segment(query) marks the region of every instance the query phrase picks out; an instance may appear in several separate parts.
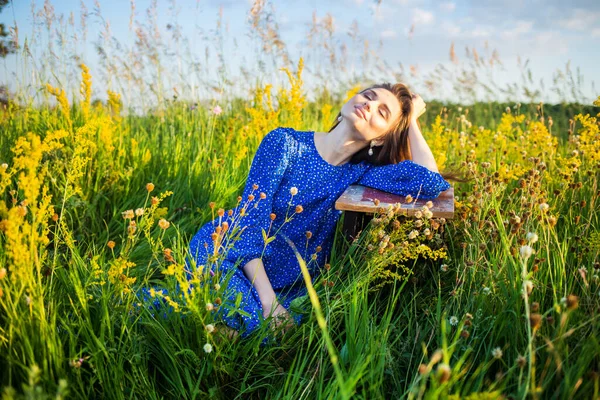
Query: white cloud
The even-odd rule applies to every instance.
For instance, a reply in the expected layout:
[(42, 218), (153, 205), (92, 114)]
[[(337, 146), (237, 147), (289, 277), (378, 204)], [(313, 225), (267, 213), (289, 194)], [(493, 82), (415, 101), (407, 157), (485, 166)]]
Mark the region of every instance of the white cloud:
[(484, 38), (492, 36), (495, 30), (495, 28), (491, 26), (486, 26), (476, 25), (474, 29), (470, 31), (468, 31), (466, 36), (473, 38)]
[(462, 31), (461, 27), (459, 25), (449, 21), (444, 21), (441, 25), (441, 29), (446, 33), (451, 36), (455, 36), (459, 35)]
[(456, 8), (456, 4), (453, 2), (441, 2), (439, 6), (442, 11), (449, 12), (449, 13), (454, 11)]
[(380, 35), (382, 39), (383, 38), (395, 38), (397, 37), (397, 33), (393, 30), (389, 29), (382, 31)]
[(542, 49), (551, 48), (554, 55), (563, 55), (567, 54), (569, 47), (567, 42), (562, 34), (558, 32), (554, 31), (545, 31), (537, 34), (534, 38), (534, 44), (536, 49)]
[(592, 37), (600, 37), (600, 28), (596, 28), (594, 29), (593, 29), (591, 33), (592, 35)]
[(526, 34), (532, 31), (533, 23), (532, 21), (517, 21), (515, 27), (511, 29), (502, 31), (501, 36), (505, 39), (514, 39), (524, 34)]
[(422, 9), (417, 8), (413, 9), (412, 23), (413, 23), (417, 25), (427, 25), (433, 23), (435, 19), (434, 15), (430, 12)]
[(596, 12), (580, 9), (576, 9), (569, 18), (562, 19), (557, 22), (561, 26), (567, 29), (581, 31), (587, 30), (593, 28), (596, 22), (600, 22), (600, 12)]

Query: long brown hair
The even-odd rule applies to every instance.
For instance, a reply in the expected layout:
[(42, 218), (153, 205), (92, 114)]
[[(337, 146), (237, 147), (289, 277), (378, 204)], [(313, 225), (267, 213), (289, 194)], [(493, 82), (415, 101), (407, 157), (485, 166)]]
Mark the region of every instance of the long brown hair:
[[(405, 160), (412, 160), (408, 139), (408, 135), (411, 118), (413, 110), (412, 101), (412, 93), (406, 85), (401, 83), (392, 84), (387, 82), (375, 84), (361, 91), (363, 93), (370, 89), (381, 88), (388, 90), (397, 98), (400, 104), (400, 114), (395, 122), (390, 129), (381, 139), (383, 143), (382, 145), (373, 147), (373, 155), (368, 155), (369, 146), (365, 147), (354, 154), (349, 162), (354, 163), (358, 163), (364, 160), (375, 165), (395, 164)], [(444, 179), (463, 182), (469, 181), (455, 171), (452, 172), (439, 172)], [(328, 132), (331, 132), (339, 123), (338, 118), (341, 114), (341, 110), (336, 116), (333, 124)]]

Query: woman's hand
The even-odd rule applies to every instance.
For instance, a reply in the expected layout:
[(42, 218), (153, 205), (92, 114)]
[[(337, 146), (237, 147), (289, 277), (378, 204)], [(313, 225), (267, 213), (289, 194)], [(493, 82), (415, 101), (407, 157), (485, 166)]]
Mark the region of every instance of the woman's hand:
[(412, 93), (412, 96), (413, 110), (412, 118), (415, 122), (426, 110), (426, 105), (420, 95)]
[(263, 317), (267, 318), (272, 315), (273, 319), (272, 326), (275, 330), (282, 326), (282, 332), (284, 335), (286, 331), (294, 325), (294, 321), (289, 313), (282, 305), (277, 302), (275, 302), (267, 307), (263, 307)]

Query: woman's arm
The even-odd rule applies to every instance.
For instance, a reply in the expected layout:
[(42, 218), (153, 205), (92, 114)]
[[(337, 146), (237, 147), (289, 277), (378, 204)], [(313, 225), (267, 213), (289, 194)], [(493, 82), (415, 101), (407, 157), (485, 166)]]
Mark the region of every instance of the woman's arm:
[(426, 105), (422, 98), (417, 94), (413, 94), (413, 111), (410, 124), (409, 126), (408, 137), (412, 161), (415, 163), (423, 166), (434, 172), (439, 172), (433, 155), (420, 130), (417, 120), (426, 110)]
[(243, 266), (244, 273), (253, 285), (258, 293), (264, 311), (270, 312), (271, 307), (277, 300), (276, 296), (269, 279), (266, 273), (262, 259), (258, 258), (254, 258), (248, 262)]
[(409, 144), (413, 162), (423, 166), (434, 172), (439, 172), (435, 159), (419, 128), (416, 118), (413, 118), (409, 126), (408, 139), (409, 137)]

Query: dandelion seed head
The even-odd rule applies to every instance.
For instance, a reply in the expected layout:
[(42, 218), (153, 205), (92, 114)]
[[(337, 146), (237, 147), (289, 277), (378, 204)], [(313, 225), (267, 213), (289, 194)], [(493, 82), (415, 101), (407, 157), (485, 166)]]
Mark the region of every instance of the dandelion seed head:
[(293, 197), (294, 196), (298, 193), (298, 189), (295, 187), (291, 187), (290, 189), (290, 193)]
[(534, 253), (534, 249), (530, 246), (528, 245), (524, 245), (520, 247), (520, 256), (525, 260), (526, 260)]
[(204, 352), (206, 353), (210, 353), (213, 349), (212, 345), (210, 343), (206, 343), (203, 347)]
[(531, 244), (534, 243), (538, 241), (538, 236), (536, 233), (532, 232), (528, 232), (526, 236), (526, 238)]
[(458, 324), (458, 318), (455, 316), (451, 316), (449, 319), (449, 321), (450, 325), (455, 326)]

